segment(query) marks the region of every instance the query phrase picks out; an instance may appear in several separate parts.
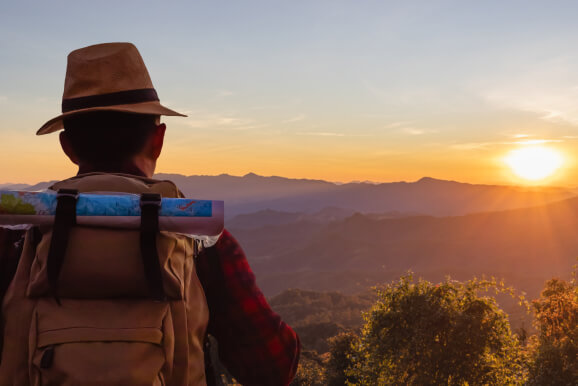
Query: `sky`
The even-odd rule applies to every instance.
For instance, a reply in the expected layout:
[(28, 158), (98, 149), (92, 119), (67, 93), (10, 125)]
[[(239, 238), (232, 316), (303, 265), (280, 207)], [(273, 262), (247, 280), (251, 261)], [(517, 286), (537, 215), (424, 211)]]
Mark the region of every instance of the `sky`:
[(334, 0), (250, 1), (50, 1), (0, 1), (0, 182), (31, 183), (71, 176), (77, 171), (60, 149), (57, 135), (34, 136), (37, 129), (50, 118), (59, 115), (68, 52), (101, 42), (128, 41), (138, 46), (163, 104), (186, 114), (188, 118), (166, 117), (167, 136), (157, 171), (189, 175), (256, 174), (335, 181), (413, 181), (425, 176), (473, 183), (496, 184), (525, 184), (504, 163), (504, 158), (511, 150), (542, 143), (563, 155), (564, 165), (551, 177), (537, 183), (576, 187), (578, 172), (578, 42), (577, 3), (572, 1), (348, 1)]

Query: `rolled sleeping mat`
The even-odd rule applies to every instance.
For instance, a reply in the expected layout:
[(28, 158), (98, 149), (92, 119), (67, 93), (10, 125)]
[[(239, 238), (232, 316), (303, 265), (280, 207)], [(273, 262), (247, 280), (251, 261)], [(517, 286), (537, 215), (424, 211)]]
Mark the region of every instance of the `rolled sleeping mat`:
[[(188, 235), (193, 237), (215, 241), (222, 232), (224, 227), (224, 202), (216, 200), (201, 200), (185, 198), (162, 198), (159, 211), (159, 230), (168, 231)], [(97, 192), (99, 193), (79, 193), (76, 205), (76, 224), (81, 225), (131, 229), (139, 229), (141, 220), (141, 195), (125, 193)], [(22, 224), (39, 225), (53, 225), (57, 202), (57, 192), (51, 191), (35, 192), (4, 190), (0, 190), (0, 226), (5, 225), (13, 226)]]

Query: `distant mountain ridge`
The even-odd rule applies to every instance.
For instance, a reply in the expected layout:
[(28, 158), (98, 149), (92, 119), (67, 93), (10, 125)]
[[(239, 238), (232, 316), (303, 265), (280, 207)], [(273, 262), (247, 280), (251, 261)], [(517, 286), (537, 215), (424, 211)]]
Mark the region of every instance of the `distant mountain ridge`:
[[(574, 196), (574, 192), (566, 189), (545, 187), (539, 188), (490, 185), (479, 185), (441, 180), (425, 177), (415, 182), (396, 182), (376, 184), (364, 183), (354, 183), (338, 184), (321, 180), (295, 179), (280, 177), (265, 177), (250, 173), (241, 177), (224, 174), (216, 176), (189, 176), (159, 173), (154, 178), (172, 180), (190, 198), (225, 200), (226, 215), (228, 219), (240, 214), (248, 214), (266, 210), (294, 213), (315, 214), (327, 208), (336, 208), (344, 213), (361, 213), (409, 215), (419, 214), (437, 216), (450, 216), (544, 205)], [(35, 190), (46, 189), (53, 181), (30, 186), (21, 184), (0, 185), (3, 189)]]
[(267, 210), (286, 212), (314, 214), (328, 207), (339, 208), (343, 210), (364, 213), (377, 213), (420, 214), (438, 216), (462, 215), (471, 213), (537, 206), (575, 196), (574, 192), (560, 188), (533, 188), (487, 185), (478, 185), (425, 178), (415, 182), (397, 182), (377, 184), (359, 183), (336, 184), (327, 181), (283, 178), (284, 177), (263, 177), (251, 173), (241, 177), (225, 175), (215, 176), (190, 176), (159, 174), (154, 177), (173, 180), (188, 197), (219, 199), (225, 201), (227, 217)]
[(289, 288), (356, 293), (376, 284), (390, 281), (410, 270), (429, 280), (438, 281), (449, 275), (461, 281), (483, 275), (504, 278), (508, 284), (528, 293), (532, 297), (537, 296), (545, 281), (554, 276), (569, 277), (578, 256), (578, 198), (573, 198), (542, 206), (448, 217), (418, 216), (384, 219), (358, 213), (344, 219), (327, 223), (303, 221), (251, 229), (229, 228), (244, 248), (261, 286), (266, 293), (272, 295)]

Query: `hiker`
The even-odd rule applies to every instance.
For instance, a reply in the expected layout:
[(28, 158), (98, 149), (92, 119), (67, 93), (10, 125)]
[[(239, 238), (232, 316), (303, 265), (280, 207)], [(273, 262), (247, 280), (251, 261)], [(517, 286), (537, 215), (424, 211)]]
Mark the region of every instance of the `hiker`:
[[(160, 122), (160, 116), (184, 116), (161, 105), (141, 56), (135, 46), (129, 43), (105, 43), (79, 49), (69, 53), (62, 105), (62, 114), (44, 124), (36, 134), (41, 135), (59, 131), (62, 150), (78, 168), (78, 175), (53, 185), (51, 189), (60, 192), (54, 227), (34, 227), (26, 231), (0, 228), (0, 293), (4, 298), (2, 305), (2, 344), (0, 368), (0, 385), (62, 384), (69, 385), (199, 385), (215, 383), (209, 357), (207, 333), (217, 341), (220, 360), (236, 380), (245, 385), (287, 385), (295, 375), (300, 349), (299, 339), (293, 330), (272, 311), (260, 290), (239, 243), (225, 229), (214, 246), (204, 246), (182, 235), (157, 231), (152, 237), (144, 231), (74, 226), (75, 209), (67, 209), (65, 203), (74, 203), (75, 192), (121, 192), (141, 194), (143, 230), (145, 226), (145, 196), (183, 197), (173, 182), (152, 180), (157, 160), (161, 153), (166, 126)], [(147, 216), (146, 224), (154, 224), (154, 217)]]

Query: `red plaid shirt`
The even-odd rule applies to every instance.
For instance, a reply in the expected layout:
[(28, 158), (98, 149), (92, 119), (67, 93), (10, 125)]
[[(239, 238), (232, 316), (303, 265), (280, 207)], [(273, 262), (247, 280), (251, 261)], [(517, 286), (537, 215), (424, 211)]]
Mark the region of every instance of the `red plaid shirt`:
[(234, 377), (243, 385), (287, 385), (295, 375), (300, 351), (300, 344), (297, 334), (273, 312), (256, 283), (255, 277), (239, 244), (226, 229), (214, 247), (204, 249), (197, 259), (197, 273), (205, 291), (210, 313), (208, 332), (217, 339), (220, 359)]
[[(287, 385), (295, 375), (300, 351), (300, 342), (295, 332), (287, 325), (271, 309), (255, 281), (255, 277), (238, 242), (225, 230), (215, 246), (203, 250), (197, 259), (197, 274), (204, 288), (210, 313), (208, 329), (208, 333), (217, 339), (220, 359), (234, 377), (244, 385)], [(0, 300), (3, 295), (19, 257), (19, 249), (24, 232), (0, 228)]]

